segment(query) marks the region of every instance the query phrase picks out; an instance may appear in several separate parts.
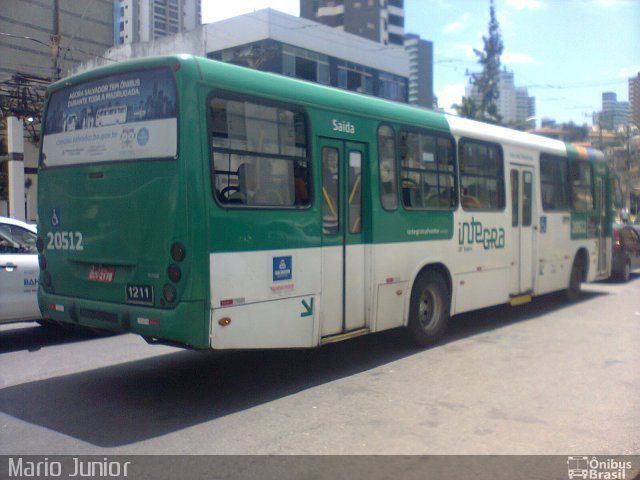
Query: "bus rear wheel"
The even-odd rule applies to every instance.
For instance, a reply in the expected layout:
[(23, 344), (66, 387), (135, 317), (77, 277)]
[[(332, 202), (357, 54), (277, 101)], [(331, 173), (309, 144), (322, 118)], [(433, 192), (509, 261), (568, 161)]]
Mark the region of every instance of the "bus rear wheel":
[(433, 271), (427, 271), (419, 275), (412, 290), (410, 304), (409, 319), (407, 328), (411, 340), (418, 346), (423, 347), (436, 343), (445, 331), (449, 316), (449, 296), (447, 287), (441, 275)]
[(576, 256), (573, 263), (569, 279), (569, 283), (568, 287), (565, 292), (566, 299), (570, 302), (576, 301), (580, 297), (581, 293), (581, 286), (583, 278), (583, 271), (584, 267), (582, 257), (580, 256)]

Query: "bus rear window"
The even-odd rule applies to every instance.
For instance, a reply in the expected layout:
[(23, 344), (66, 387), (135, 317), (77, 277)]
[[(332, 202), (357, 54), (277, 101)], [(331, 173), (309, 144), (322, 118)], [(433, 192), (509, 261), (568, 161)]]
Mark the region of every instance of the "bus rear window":
[(175, 83), (171, 72), (167, 67), (148, 70), (130, 72), (102, 77), (59, 90), (52, 94), (48, 104), (43, 130), (42, 166), (48, 167), (101, 162), (173, 157), (177, 156), (177, 97)]

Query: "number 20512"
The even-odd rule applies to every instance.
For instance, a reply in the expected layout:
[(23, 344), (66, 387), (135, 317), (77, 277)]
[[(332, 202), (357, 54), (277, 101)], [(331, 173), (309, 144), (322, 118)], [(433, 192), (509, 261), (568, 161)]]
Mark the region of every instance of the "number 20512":
[(72, 250), (83, 251), (83, 237), (81, 232), (65, 231), (60, 232), (48, 232), (47, 237), (48, 241), (47, 246), (47, 250)]

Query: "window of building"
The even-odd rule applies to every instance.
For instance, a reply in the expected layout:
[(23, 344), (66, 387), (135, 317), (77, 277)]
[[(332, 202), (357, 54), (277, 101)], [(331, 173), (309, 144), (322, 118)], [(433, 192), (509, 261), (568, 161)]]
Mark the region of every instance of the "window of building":
[(389, 24), (395, 26), (401, 27), (404, 28), (404, 17), (396, 15), (389, 15)]
[(569, 210), (570, 200), (568, 178), (568, 163), (566, 158), (547, 154), (541, 154), (540, 159), (540, 177), (542, 206), (545, 211), (562, 210)]
[(593, 196), (592, 166), (588, 161), (572, 160), (569, 164), (569, 174), (571, 186), (571, 202), (573, 210), (584, 212), (592, 211), (594, 207)]
[(305, 206), (310, 204), (310, 174), (306, 130), (306, 119), (303, 113), (294, 109), (250, 101), (216, 97), (209, 100), (210, 120), (210, 133), (212, 152), (212, 177), (213, 189), (216, 200), (224, 206), (260, 206), (283, 207)]
[(380, 73), (378, 77), (378, 96), (384, 98), (396, 101), (406, 101), (408, 88), (406, 79), (385, 73)]
[(385, 210), (393, 210), (397, 209), (397, 193), (396, 170), (396, 159), (395, 136), (393, 129), (387, 125), (381, 125), (378, 129), (378, 150), (379, 172), (379, 183), (381, 204)]
[(329, 66), (328, 57), (325, 55), (299, 48), (283, 44), (282, 49), (283, 69), (282, 73), (286, 75), (323, 84), (329, 84)]
[(337, 86), (348, 90), (373, 95), (373, 78), (371, 73), (370, 73), (363, 67), (352, 64), (343, 64), (338, 66), (338, 79)]
[(454, 208), (457, 203), (454, 152), (454, 145), (451, 139), (423, 132), (403, 130), (400, 133), (400, 183), (402, 191), (402, 201), (404, 206), (409, 209), (429, 209)]
[(400, 45), (400, 46), (404, 45), (404, 39), (402, 35), (395, 34), (393, 33), (389, 33), (389, 43), (391, 43), (395, 45)]
[(500, 145), (466, 139), (459, 141), (460, 192), (462, 205), (465, 210), (501, 210), (505, 208), (504, 193), (504, 174), (502, 152)]

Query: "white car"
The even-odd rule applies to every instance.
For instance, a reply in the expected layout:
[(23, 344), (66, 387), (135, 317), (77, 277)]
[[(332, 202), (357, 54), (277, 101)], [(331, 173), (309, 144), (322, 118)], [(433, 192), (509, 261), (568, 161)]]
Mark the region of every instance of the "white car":
[(43, 322), (38, 306), (37, 297), (39, 270), (38, 255), (36, 245), (36, 227), (15, 219), (0, 216), (0, 323), (4, 323), (20, 321), (34, 321)]

